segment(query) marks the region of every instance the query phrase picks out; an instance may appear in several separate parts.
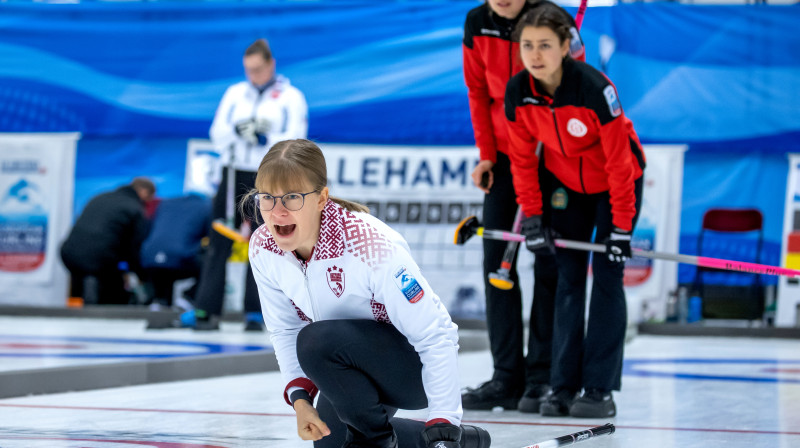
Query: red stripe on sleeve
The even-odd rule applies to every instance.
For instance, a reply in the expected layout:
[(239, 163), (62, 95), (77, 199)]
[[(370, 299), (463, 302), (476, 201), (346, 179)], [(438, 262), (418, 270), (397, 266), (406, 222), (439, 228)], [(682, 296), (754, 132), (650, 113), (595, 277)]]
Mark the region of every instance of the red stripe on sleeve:
[(308, 392), (312, 401), (318, 392), (318, 388), (310, 379), (306, 378), (296, 378), (286, 385), (284, 392), (284, 398), (287, 404), (292, 405), (288, 395), (288, 390), (292, 387), (300, 387)]

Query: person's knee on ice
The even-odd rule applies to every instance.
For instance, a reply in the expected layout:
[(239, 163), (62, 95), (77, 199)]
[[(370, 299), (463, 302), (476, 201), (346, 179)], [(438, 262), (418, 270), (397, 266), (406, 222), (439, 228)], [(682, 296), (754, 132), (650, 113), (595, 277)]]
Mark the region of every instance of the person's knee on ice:
[[(327, 363), (340, 344), (336, 325), (331, 325), (331, 321), (322, 321), (308, 324), (300, 330), (297, 336), (297, 358), (301, 368), (311, 377), (321, 363)], [(320, 374), (324, 374), (324, 369)]]

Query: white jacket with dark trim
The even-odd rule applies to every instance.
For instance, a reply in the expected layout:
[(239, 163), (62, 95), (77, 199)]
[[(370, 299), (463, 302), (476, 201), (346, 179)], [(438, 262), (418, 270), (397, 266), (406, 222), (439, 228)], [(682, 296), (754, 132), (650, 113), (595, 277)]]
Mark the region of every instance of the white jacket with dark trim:
[(328, 201), (323, 211), (319, 239), (308, 262), (301, 262), (293, 253), (280, 250), (266, 225), (259, 227), (250, 240), (249, 258), (258, 288), (264, 317), (286, 387), (303, 387), (313, 396), (317, 389), (303, 372), (297, 360), (296, 341), (298, 332), (310, 322), (332, 319), (365, 319), (391, 323), (404, 335), (419, 354), (423, 365), (422, 372), (423, 385), (428, 399), (429, 420), (444, 418), (456, 425), (460, 424), (462, 413), (457, 362), (458, 340), (457, 327), (411, 257), (407, 243), (398, 233), (370, 214), (347, 211), (332, 201)]
[[(232, 160), (236, 169), (255, 172), (268, 149), (277, 142), (290, 139), (306, 138), (308, 126), (308, 108), (304, 95), (286, 78), (278, 74), (273, 83), (261, 92), (248, 81), (243, 81), (230, 86), (224, 94), (219, 104), (209, 132), (212, 141), (216, 149), (222, 156), (223, 163), (227, 164)], [(263, 145), (251, 144), (236, 133), (235, 128), (237, 123), (251, 119), (267, 123), (266, 140)]]

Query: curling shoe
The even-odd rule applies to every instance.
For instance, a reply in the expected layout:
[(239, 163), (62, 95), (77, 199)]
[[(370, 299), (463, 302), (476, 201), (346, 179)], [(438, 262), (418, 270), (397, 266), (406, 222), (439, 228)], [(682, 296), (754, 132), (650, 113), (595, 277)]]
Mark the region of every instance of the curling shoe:
[(541, 404), (547, 399), (551, 391), (549, 385), (545, 384), (528, 385), (518, 403), (518, 410), (523, 413), (539, 413)]
[(611, 392), (595, 389), (589, 389), (569, 407), (569, 416), (580, 418), (601, 418), (614, 417), (616, 414), (616, 407)]
[(577, 392), (564, 389), (560, 389), (553, 392), (540, 406), (540, 412), (542, 416), (566, 416), (570, 415), (570, 410), (578, 395)]
[(468, 410), (491, 410), (496, 407), (502, 407), (507, 410), (517, 409), (520, 394), (518, 390), (498, 380), (491, 380), (484, 383), (477, 388), (468, 388), (466, 392), (462, 394), (462, 408)]
[(245, 323), (244, 332), (264, 332), (264, 324), (262, 314), (259, 312), (248, 312), (245, 316)]

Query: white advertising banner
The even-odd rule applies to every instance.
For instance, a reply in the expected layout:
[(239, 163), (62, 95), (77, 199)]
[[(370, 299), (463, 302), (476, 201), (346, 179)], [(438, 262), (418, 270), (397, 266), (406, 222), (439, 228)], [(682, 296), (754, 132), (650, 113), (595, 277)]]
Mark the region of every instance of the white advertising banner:
[(322, 148), (327, 160), (329, 186), (332, 195), (366, 204), (373, 214), (402, 234), (408, 242), (413, 255), (424, 275), (454, 317), (475, 318), (482, 317), (485, 309), (482, 273), (482, 247), (480, 237), (475, 237), (462, 246), (454, 246), (454, 230), (462, 219), (471, 215), (481, 216), (483, 193), (473, 186), (470, 175), (479, 157), (475, 147), (448, 147), (345, 145), (323, 144)]
[[(788, 154), (789, 164), (785, 202), (783, 232), (781, 242), (781, 266), (792, 269), (800, 269), (800, 154)], [(778, 280), (775, 326), (784, 327), (800, 327), (800, 279), (786, 276), (780, 276)]]
[[(320, 144), (327, 161), (329, 186), (331, 195), (367, 204), (373, 214), (391, 226), (405, 237), (424, 275), (453, 315), (459, 317), (481, 317), (485, 310), (481, 239), (476, 236), (462, 246), (453, 245), (454, 231), (461, 219), (471, 215), (481, 217), (483, 193), (472, 185), (470, 174), (478, 159), (477, 149), (472, 147), (347, 145), (343, 144)], [(679, 237), (684, 145), (647, 145), (645, 150), (648, 161), (644, 189), (642, 210), (634, 237), (634, 246), (644, 249), (677, 253)], [(633, 323), (648, 319), (664, 319), (667, 295), (677, 287), (677, 266), (674, 262), (635, 259), (630, 261), (626, 269), (626, 288), (628, 300), (629, 320)], [(187, 176), (213, 172), (206, 167), (216, 160), (207, 143), (195, 139), (189, 143), (189, 157), (196, 157), (195, 161), (187, 161)], [(518, 263), (523, 297), (526, 308), (532, 299), (532, 276), (533, 255), (522, 249)], [(215, 181), (209, 177), (206, 183), (211, 188)]]
[(214, 196), (221, 178), (221, 156), (214, 147), (211, 141), (202, 139), (189, 139), (187, 146), (187, 151), (184, 181), (184, 193), (194, 192), (203, 194), (210, 197)]
[(77, 132), (60, 134), (0, 134), (0, 303), (7, 304), (46, 306), (65, 306), (68, 291), (68, 275), (60, 261), (59, 248), (72, 223), (76, 143), (80, 136)]
[[(645, 145), (644, 149), (647, 162), (645, 173), (641, 211), (632, 240), (632, 246), (639, 249), (677, 254), (679, 249), (680, 224), (684, 154), (687, 149), (686, 145)], [(635, 258), (627, 261), (624, 278), (628, 310), (629, 322), (637, 323), (648, 320), (664, 321), (668, 296), (677, 290), (678, 263), (671, 261)]]

